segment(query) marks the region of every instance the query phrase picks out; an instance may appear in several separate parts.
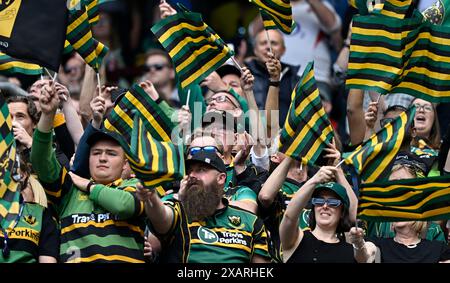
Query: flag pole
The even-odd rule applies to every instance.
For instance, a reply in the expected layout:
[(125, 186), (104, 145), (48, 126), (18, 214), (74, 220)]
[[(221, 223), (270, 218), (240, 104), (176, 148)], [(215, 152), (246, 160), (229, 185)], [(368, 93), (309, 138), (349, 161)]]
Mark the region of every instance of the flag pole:
[(55, 74), (53, 78), (52, 79), (53, 82), (55, 82), (57, 77), (58, 73), (55, 72)]
[(44, 67), (44, 69), (48, 75), (49, 77), (53, 79), (53, 77), (50, 72), (49, 72), (47, 68)]
[(272, 49), (271, 42), (268, 31), (269, 30), (265, 29), (266, 36), (268, 41), (269, 49), (270, 47), (270, 51), (275, 57), (275, 54), (274, 54)]
[(231, 58), (235, 66), (239, 69), (241, 73), (243, 73), (243, 69), (242, 68), (239, 64), (234, 57), (235, 56), (231, 56)]
[(189, 89), (188, 89), (186, 102), (185, 105), (186, 106), (189, 108), (189, 103), (191, 90)]
[(378, 104), (380, 99), (382, 95), (383, 94), (379, 94), (379, 96), (376, 102)]
[(345, 160), (346, 159), (342, 159), (335, 167), (335, 168), (339, 168)]
[(101, 96), (101, 85), (100, 76), (99, 72), (96, 73), (97, 79), (97, 80), (99, 91), (99, 96)]

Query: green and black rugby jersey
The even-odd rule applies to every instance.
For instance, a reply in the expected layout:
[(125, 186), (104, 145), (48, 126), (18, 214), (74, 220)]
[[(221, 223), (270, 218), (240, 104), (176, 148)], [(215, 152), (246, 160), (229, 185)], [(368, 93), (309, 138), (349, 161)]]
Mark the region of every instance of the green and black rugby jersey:
[(137, 179), (124, 180), (119, 179), (110, 184), (105, 185), (97, 184), (91, 187), (90, 195), (75, 187), (66, 169), (57, 162), (54, 151), (51, 146), (51, 133), (43, 133), (36, 129), (33, 136), (32, 161), (33, 168), (36, 172), (49, 200), (56, 208), (58, 214), (61, 233), (60, 258), (62, 262), (89, 262), (144, 263), (143, 249), (144, 243), (145, 215), (143, 202), (139, 201), (135, 194)]
[[(10, 251), (9, 256), (5, 257), (0, 251), (0, 263), (33, 263), (38, 262), (39, 256), (49, 256), (59, 260), (59, 231), (57, 228), (56, 223), (51, 216), (50, 212), (44, 207), (36, 203), (23, 203), (19, 220), (13, 229), (7, 229), (8, 239), (7, 244)], [(4, 234), (0, 229), (0, 237), (1, 247), (4, 248)]]
[(164, 203), (174, 211), (174, 220), (171, 229), (164, 235), (155, 234), (161, 240), (163, 247), (160, 257), (160, 262), (184, 263), (250, 263), (254, 254), (269, 259), (267, 239), (267, 236), (263, 222), (255, 215), (242, 209), (228, 205), (228, 201), (224, 198), (222, 201), (225, 207), (216, 211), (214, 215), (202, 221), (197, 221), (193, 222), (189, 221), (181, 203), (173, 199)]
[[(262, 205), (259, 205), (259, 211), (270, 234), (270, 252), (275, 262), (282, 262), (282, 257), (281, 244), (279, 236), (279, 226), (283, 217), (285, 210), (297, 191), (300, 189), (303, 184), (287, 177), (271, 206), (265, 209)], [(309, 229), (309, 217), (310, 209), (303, 209), (302, 213), (299, 216), (299, 228), (303, 230), (305, 229)]]

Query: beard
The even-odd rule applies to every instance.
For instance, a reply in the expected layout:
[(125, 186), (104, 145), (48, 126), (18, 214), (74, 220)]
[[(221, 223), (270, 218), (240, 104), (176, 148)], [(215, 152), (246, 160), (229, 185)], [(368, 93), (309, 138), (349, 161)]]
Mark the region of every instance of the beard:
[(216, 210), (222, 198), (223, 194), (223, 189), (215, 180), (210, 184), (204, 184), (203, 181), (199, 180), (195, 178), (189, 178), (185, 189), (182, 194), (179, 195), (182, 204), (188, 216), (191, 221), (199, 221), (203, 220), (207, 217), (212, 216)]

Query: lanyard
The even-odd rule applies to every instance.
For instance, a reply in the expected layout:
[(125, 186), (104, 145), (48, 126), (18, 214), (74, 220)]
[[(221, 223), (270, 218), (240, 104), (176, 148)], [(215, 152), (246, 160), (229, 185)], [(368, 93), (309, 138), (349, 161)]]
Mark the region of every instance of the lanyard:
[[(8, 246), (8, 242), (9, 240), (7, 231), (2, 227), (0, 225), (0, 228), (4, 236), (4, 246), (2, 250), (2, 253), (4, 257), (9, 257), (10, 251)], [(15, 229), (20, 220), (20, 218), (22, 214), (24, 206), (24, 204), (22, 204), (20, 208), (19, 214), (17, 216), (14, 225), (11, 230), (12, 231)]]

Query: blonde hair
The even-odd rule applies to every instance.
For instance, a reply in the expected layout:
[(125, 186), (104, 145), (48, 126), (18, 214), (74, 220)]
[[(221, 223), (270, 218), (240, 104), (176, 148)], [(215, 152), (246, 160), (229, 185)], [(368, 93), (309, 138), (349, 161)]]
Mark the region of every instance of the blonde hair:
[(427, 222), (423, 221), (414, 221), (411, 226), (412, 228), (419, 236), (421, 239), (421, 237), (425, 232), (427, 228)]
[(30, 175), (28, 180), (30, 184), (34, 197), (34, 202), (39, 204), (46, 208), (48, 207), (46, 194), (45, 193), (44, 189), (37, 179), (32, 175)]

